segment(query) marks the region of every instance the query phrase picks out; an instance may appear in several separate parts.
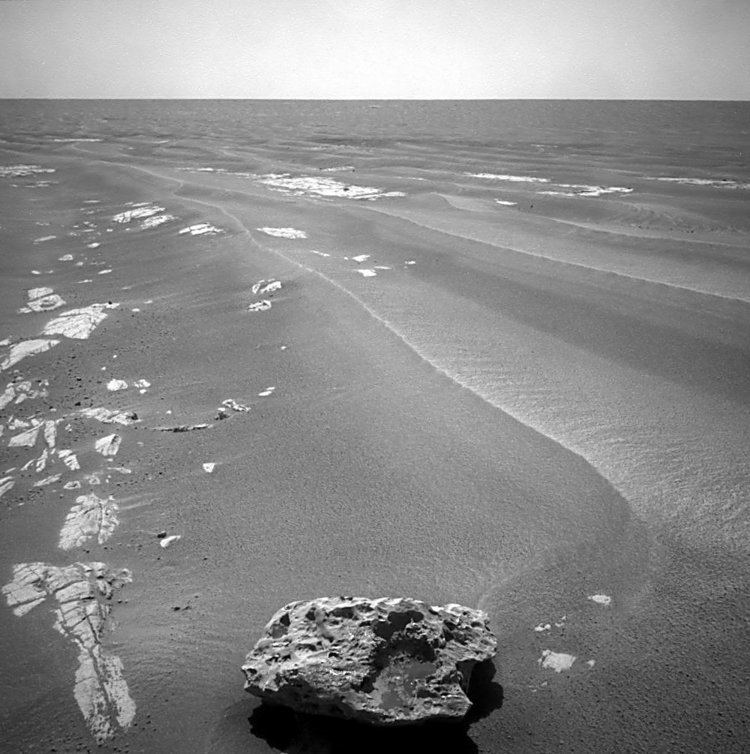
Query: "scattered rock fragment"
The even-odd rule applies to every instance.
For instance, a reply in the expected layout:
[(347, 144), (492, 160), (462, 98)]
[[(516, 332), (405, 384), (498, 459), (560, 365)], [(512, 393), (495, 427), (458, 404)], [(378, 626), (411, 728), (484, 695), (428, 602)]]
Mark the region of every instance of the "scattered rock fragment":
[(20, 177), (26, 177), (43, 173), (54, 173), (56, 169), (43, 167), (33, 164), (19, 164), (15, 165), (0, 165), (0, 177), (9, 177), (13, 178)]
[(61, 449), (56, 452), (58, 456), (69, 469), (75, 471), (81, 468), (76, 455), (71, 449)]
[(180, 433), (211, 428), (213, 425), (206, 423), (198, 423), (200, 424), (168, 426), (161, 426), (153, 427), (153, 431), (158, 431)]
[(160, 544), (161, 548), (166, 549), (174, 543), (178, 541), (182, 538), (181, 535), (168, 535), (170, 536), (160, 537)]
[(378, 725), (401, 725), (432, 720), (461, 720), (472, 705), (466, 694), (473, 668), (496, 655), (496, 642), (483, 612), (453, 604), (437, 607), (411, 599), (338, 597), (290, 603), (274, 615), (243, 666), (248, 691), (264, 699), (302, 712), (352, 719)]
[(252, 312), (256, 312), (265, 311), (271, 308), (272, 305), (270, 300), (265, 299), (260, 301), (252, 303), (248, 307), (248, 311)]
[(22, 403), (27, 400), (48, 397), (48, 391), (49, 381), (45, 379), (37, 381), (38, 387), (35, 388), (30, 380), (25, 380), (18, 382), (12, 382), (7, 385), (5, 391), (0, 396), (0, 410), (13, 401), (17, 405)]
[(239, 403), (233, 399), (229, 398), (222, 401), (222, 406), (233, 410), (237, 412), (250, 412), (250, 407)]
[(15, 484), (15, 479), (11, 476), (7, 476), (0, 478), (0, 497), (2, 497), (5, 493), (9, 491), (13, 488)]
[(180, 236), (187, 233), (191, 235), (212, 235), (222, 233), (221, 229), (213, 226), (208, 223), (198, 223), (184, 228), (179, 231)]
[(59, 481), (61, 477), (61, 473), (56, 473), (58, 474), (51, 475), (45, 478), (34, 483), (33, 487), (44, 487)]
[(548, 649), (542, 651), (542, 656), (538, 661), (542, 668), (553, 670), (557, 673), (570, 670), (577, 657), (566, 653), (558, 653)]
[(142, 219), (149, 218), (162, 212), (164, 212), (164, 208), (157, 205), (139, 204), (134, 209), (126, 210), (117, 214), (112, 217), (112, 221), (122, 224), (126, 224), (131, 222), (136, 219)]
[(270, 236), (291, 239), (303, 239), (307, 238), (307, 234), (304, 231), (289, 227), (260, 227), (256, 229)]
[(141, 230), (145, 230), (157, 227), (165, 223), (176, 219), (173, 215), (166, 213), (162, 214), (154, 215), (143, 220), (140, 225)]
[(54, 450), (57, 436), (57, 423), (52, 420), (46, 420), (44, 423), (44, 430), (43, 434), (45, 443), (50, 450)]
[(255, 283), (252, 287), (251, 291), (255, 295), (269, 294), (281, 289), (282, 285), (281, 282), (275, 279), (271, 279), (267, 280), (263, 279)]
[(95, 448), (96, 452), (106, 457), (114, 457), (119, 450), (122, 439), (120, 435), (113, 433), (95, 441)]

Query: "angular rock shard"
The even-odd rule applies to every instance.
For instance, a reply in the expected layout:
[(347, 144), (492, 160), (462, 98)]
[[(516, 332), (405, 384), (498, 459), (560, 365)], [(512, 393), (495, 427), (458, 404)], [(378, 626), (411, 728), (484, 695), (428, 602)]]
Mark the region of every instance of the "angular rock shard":
[(42, 427), (42, 424), (37, 424), (28, 429), (9, 439), (8, 447), (34, 447), (37, 441), (38, 436)]
[(117, 434), (110, 434), (95, 441), (95, 451), (106, 457), (114, 457), (119, 450), (120, 445), (122, 441), (122, 437)]
[(174, 543), (178, 541), (182, 538), (181, 535), (170, 535), (160, 539), (160, 544), (161, 548), (166, 549)]
[(58, 473), (47, 477), (34, 483), (33, 486), (37, 488), (44, 487), (59, 481), (62, 475)]
[(433, 720), (462, 720), (472, 705), (466, 694), (474, 666), (495, 656), (497, 641), (489, 629), (486, 613), (454, 604), (436, 607), (408, 598), (385, 598), (377, 599), (338, 597), (291, 603), (277, 612), (266, 626), (265, 633), (247, 657), (242, 669), (246, 677), (246, 690), (266, 700), (302, 712), (356, 720), (380, 726), (404, 725)]
[(15, 479), (11, 476), (7, 476), (0, 478), (0, 498), (7, 492), (11, 490), (15, 485)]

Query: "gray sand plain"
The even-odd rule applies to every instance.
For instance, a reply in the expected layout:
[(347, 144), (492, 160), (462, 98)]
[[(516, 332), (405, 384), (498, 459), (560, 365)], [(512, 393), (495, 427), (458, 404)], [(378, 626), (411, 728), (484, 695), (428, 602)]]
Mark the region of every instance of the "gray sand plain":
[[(3, 269), (0, 314), (12, 341), (35, 337), (56, 312), (16, 314), (31, 286), (50, 286), (72, 307), (118, 302), (88, 339), (69, 339), (8, 369), (2, 376), (49, 380), (48, 396), (5, 409), (3, 415), (52, 417), (83, 467), (41, 488), (34, 470), (13, 473), (16, 485), (2, 497), (2, 584), (11, 582), (13, 564), (97, 562), (132, 573), (111, 599), (101, 646), (119, 660), (136, 713), (125, 727), (105, 704), (102, 751), (351, 751), (406, 742), (267, 713), (242, 691), (240, 664), (270, 615), (285, 602), (328, 594), (408, 595), (434, 603), (457, 602), (487, 610), (499, 640), (498, 668), (476, 720), (460, 731), (423, 734), (458, 751), (741, 751), (747, 732), (747, 512), (749, 269), (735, 204), (705, 199), (697, 213), (692, 195), (631, 179), (634, 198), (501, 194), (448, 164), (420, 151), (409, 170), (391, 168), (387, 151), (332, 179), (404, 194), (372, 200), (275, 190), (256, 176), (286, 172), (323, 176), (301, 166), (309, 153), (252, 150), (252, 170), (229, 169), (249, 155), (192, 142), (172, 149), (135, 137), (118, 143), (76, 143), (4, 154), (4, 163), (54, 167), (54, 186), (35, 186), (38, 176), (0, 180)], [(50, 598), (21, 617), (1, 609), (3, 736), (13, 751), (95, 749), (97, 742), (73, 692), (77, 649), (55, 630)], [(109, 539), (90, 538), (68, 553), (59, 548), (60, 531), (77, 496), (93, 491), (116, 502), (118, 523)], [(137, 423), (113, 427), (71, 415), (90, 406), (137, 413)], [(143, 202), (173, 217), (154, 227), (111, 219)], [(123, 438), (115, 460), (91, 454), (94, 440), (115, 431)], [(248, 311), (260, 282), (280, 281), (266, 310)], [(359, 160), (351, 150), (331, 145), (325, 156), (335, 166)], [(29, 448), (4, 448), (4, 470), (27, 462)], [(227, 398), (251, 409), (217, 420), (217, 409)], [(203, 423), (210, 428), (182, 433), (152, 431), (154, 427)], [(287, 238), (258, 228), (297, 228), (307, 237)], [(178, 233), (205, 222), (220, 234)], [(129, 383), (125, 390), (106, 389), (113, 377)], [(163, 549), (159, 532), (182, 538)], [(83, 487), (65, 491), (63, 483), (77, 478)], [(513, 166), (523, 176), (539, 166)]]

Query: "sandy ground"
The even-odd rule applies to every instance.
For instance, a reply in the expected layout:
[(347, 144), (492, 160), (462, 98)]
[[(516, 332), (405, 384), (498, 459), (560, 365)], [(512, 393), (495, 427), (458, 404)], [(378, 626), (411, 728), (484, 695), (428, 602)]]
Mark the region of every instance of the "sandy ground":
[[(3, 407), (3, 476), (14, 483), (2, 496), (2, 577), (8, 606), (0, 610), (2, 725), (7, 751), (367, 751), (369, 746), (450, 746), (452, 751), (740, 751), (747, 736), (747, 483), (750, 266), (738, 198), (698, 203), (687, 187), (640, 185), (632, 196), (571, 197), (529, 194), (529, 186), (459, 174), (447, 163), (428, 174), (429, 156), (396, 171), (385, 152), (376, 168), (311, 175), (402, 194), (359, 199), (269, 184), (257, 176), (287, 172), (303, 153), (253, 153), (253, 167), (228, 173), (195, 169), (239, 161), (227, 148), (203, 156), (193, 143), (168, 150), (133, 140), (130, 148), (102, 143), (59, 144), (42, 152), (5, 151), (3, 165), (40, 164), (57, 172), (0, 178), (2, 258), (2, 359), (19, 342), (43, 338), (61, 342), (5, 368), (3, 387), (29, 380), (38, 394)], [(496, 672), (469, 727), (397, 738), (269, 714), (243, 692), (239, 666), (270, 615), (285, 602), (329, 594), (407, 595), (437, 603), (452, 601), (486, 609), (500, 641)], [(94, 304), (111, 307), (88, 338), (43, 332), (56, 316)], [(49, 287), (66, 302), (55, 310), (18, 314), (33, 287)], [(132, 417), (130, 425), (106, 423), (80, 412), (101, 407)], [(8, 447), (9, 439), (34, 426), (32, 418), (45, 421), (33, 446)], [(113, 458), (96, 451), (93, 443), (116, 433), (122, 441)], [(83, 633), (65, 607), (94, 604)], [(70, 509), (101, 500), (87, 529)], [(105, 563), (108, 575), (97, 579), (81, 564)], [(211, 426), (177, 434), (156, 428), (199, 424)], [(73, 450), (82, 468), (69, 469), (60, 448)], [(20, 593), (21, 564), (37, 564)], [(46, 468), (21, 467), (47, 450)], [(331, 147), (339, 166), (358, 157)], [(39, 598), (22, 616), (9, 609)], [(49, 422), (56, 428), (54, 444), (43, 437)], [(217, 232), (181, 232), (203, 223)]]

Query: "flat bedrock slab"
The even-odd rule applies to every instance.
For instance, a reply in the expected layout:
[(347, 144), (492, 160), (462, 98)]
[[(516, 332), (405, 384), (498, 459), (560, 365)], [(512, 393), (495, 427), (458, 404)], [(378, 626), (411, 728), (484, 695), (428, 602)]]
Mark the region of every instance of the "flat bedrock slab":
[(286, 706), (299, 712), (350, 719), (382, 726), (395, 726), (438, 720), (462, 720), (473, 705), (466, 694), (475, 665), (495, 657), (497, 644), (484, 612), (454, 604), (435, 607), (409, 598), (383, 598), (329, 597), (291, 603), (274, 614), (242, 668), (246, 678), (246, 690), (269, 702)]

